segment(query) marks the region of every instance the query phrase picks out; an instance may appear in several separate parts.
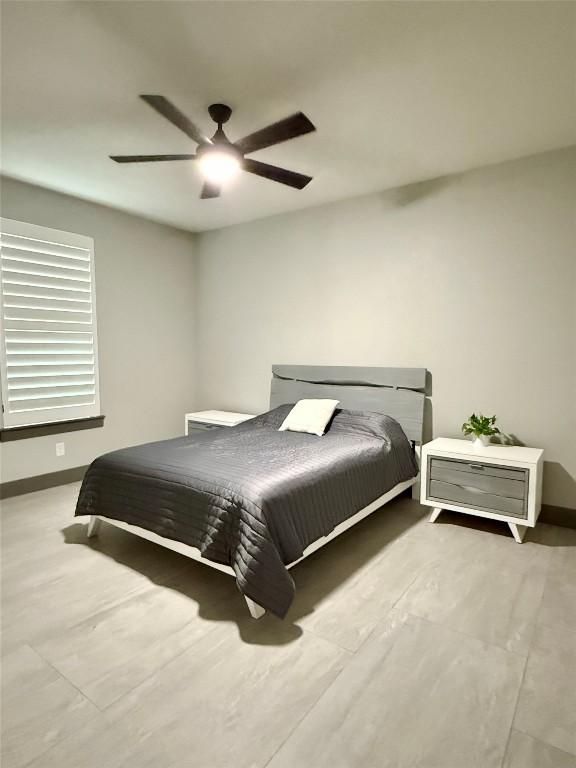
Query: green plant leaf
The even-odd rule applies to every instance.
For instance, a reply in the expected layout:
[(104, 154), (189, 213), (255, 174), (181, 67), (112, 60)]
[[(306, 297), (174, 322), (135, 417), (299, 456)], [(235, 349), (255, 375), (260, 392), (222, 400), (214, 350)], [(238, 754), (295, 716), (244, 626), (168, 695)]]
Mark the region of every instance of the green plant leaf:
[(477, 435), (486, 435), (490, 436), (501, 432), (495, 425), (497, 418), (495, 414), (491, 417), (487, 417), (480, 413), (477, 416), (474, 412), (469, 418), (468, 421), (462, 424), (462, 432), (466, 435), (472, 434)]

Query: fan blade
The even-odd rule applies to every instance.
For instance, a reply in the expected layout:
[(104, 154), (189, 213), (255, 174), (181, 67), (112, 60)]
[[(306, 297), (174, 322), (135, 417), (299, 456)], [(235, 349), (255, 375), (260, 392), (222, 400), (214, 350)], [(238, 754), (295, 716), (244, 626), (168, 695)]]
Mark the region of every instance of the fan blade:
[(312, 179), (312, 177), (271, 165), (250, 159), (244, 159), (242, 167), (246, 171), (271, 180), (299, 189), (303, 189)]
[(299, 136), (317, 130), (311, 122), (303, 113), (299, 112), (291, 116), (247, 136), (234, 143), (243, 153), (248, 154), (260, 149), (284, 142)]
[(192, 154), (181, 154), (179, 155), (140, 155), (118, 156), (110, 156), (111, 159), (118, 163), (132, 163), (145, 162), (168, 161), (190, 160), (195, 159), (196, 155)]
[(162, 96), (158, 95), (141, 95), (140, 97), (153, 108), (197, 143), (210, 143), (209, 139), (203, 135), (196, 125), (173, 105), (169, 100)]
[(220, 187), (214, 184), (208, 182), (204, 182), (200, 196), (201, 199), (206, 199), (215, 198), (220, 196)]

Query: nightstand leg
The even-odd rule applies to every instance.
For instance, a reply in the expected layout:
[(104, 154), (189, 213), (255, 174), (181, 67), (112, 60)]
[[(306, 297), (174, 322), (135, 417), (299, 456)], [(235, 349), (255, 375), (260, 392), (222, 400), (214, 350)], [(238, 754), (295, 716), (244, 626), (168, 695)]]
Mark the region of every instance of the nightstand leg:
[(526, 526), (518, 526), (517, 524), (508, 522), (508, 524), (516, 542), (518, 543), (522, 543), (526, 533)]
[(442, 508), (433, 508), (432, 512), (430, 516), (429, 521), (430, 523), (434, 523), (437, 519), (439, 515), (442, 511)]

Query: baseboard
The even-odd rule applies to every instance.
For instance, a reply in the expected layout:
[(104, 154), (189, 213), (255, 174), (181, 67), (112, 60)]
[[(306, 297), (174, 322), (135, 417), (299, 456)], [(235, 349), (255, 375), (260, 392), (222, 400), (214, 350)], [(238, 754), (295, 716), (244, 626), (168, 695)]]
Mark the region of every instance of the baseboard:
[(538, 521), (563, 527), (574, 528), (576, 529), (576, 509), (552, 505), (542, 505), (542, 507)]
[[(75, 482), (82, 480), (88, 467), (81, 466), (33, 477), (0, 484), (0, 499), (3, 499), (28, 493)], [(539, 522), (576, 529), (576, 509), (551, 505), (543, 505), (539, 518)], [(412, 495), (413, 487), (406, 490), (405, 495)]]
[(0, 499), (3, 499), (49, 488), (76, 482), (82, 480), (88, 467), (82, 466), (54, 472), (29, 478), (25, 478), (0, 484)]

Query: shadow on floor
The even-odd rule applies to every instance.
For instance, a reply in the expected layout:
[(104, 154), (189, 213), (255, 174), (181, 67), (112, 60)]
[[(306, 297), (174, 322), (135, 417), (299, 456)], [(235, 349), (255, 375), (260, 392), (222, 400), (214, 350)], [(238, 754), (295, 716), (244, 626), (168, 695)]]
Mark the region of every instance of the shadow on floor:
[(203, 565), (172, 551), (103, 522), (96, 537), (87, 538), (87, 524), (77, 522), (61, 530), (65, 544), (83, 546), (98, 552), (120, 564), (140, 573), (152, 584), (175, 591), (188, 598), (198, 607), (198, 617), (207, 621), (235, 623), (243, 640), (248, 643), (262, 645), (284, 645), (298, 639), (303, 632), (300, 628), (288, 622), (265, 623), (251, 619), (246, 605), (233, 579), (221, 572)]
[[(471, 529), (483, 531), (506, 538), (512, 539), (512, 535), (506, 522), (445, 510), (438, 518), (434, 525), (454, 525)], [(533, 528), (529, 528), (523, 543), (536, 542), (546, 546), (576, 546), (576, 530), (567, 528), (554, 527), (553, 529), (544, 523), (540, 522)]]
[(384, 555), (386, 549), (390, 544), (410, 531), (425, 515), (425, 510), (418, 504), (408, 499), (400, 499), (379, 510), (295, 567), (291, 572), (296, 585), (295, 598), (287, 617), (295, 622), (314, 612), (317, 605), (344, 583), (352, 579), (360, 570)]
[(153, 584), (177, 591), (188, 597), (198, 605), (198, 616), (207, 621), (235, 623), (243, 642), (260, 645), (283, 645), (297, 640), (304, 631), (295, 623), (313, 611), (320, 602), (370, 561), (379, 556), (392, 541), (401, 536), (422, 519), (424, 512), (419, 505), (403, 497), (377, 511), (295, 567), (291, 572), (296, 585), (295, 599), (286, 619), (281, 620), (269, 614), (256, 621), (249, 616), (244, 600), (231, 577), (162, 547), (110, 525), (102, 524), (98, 536), (87, 539), (87, 524), (76, 522), (61, 530), (65, 544), (88, 547), (142, 574)]
[(435, 525), (454, 525), (471, 529), (484, 531), (507, 538), (513, 538), (510, 529), (505, 522), (469, 515), (448, 510), (444, 510), (436, 520)]

